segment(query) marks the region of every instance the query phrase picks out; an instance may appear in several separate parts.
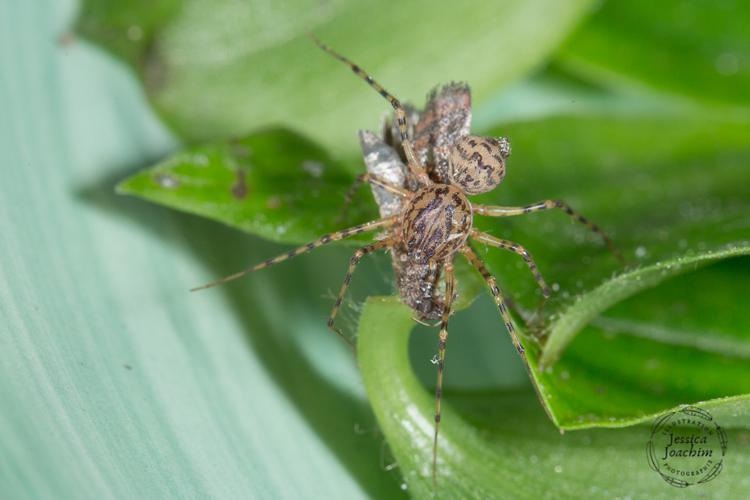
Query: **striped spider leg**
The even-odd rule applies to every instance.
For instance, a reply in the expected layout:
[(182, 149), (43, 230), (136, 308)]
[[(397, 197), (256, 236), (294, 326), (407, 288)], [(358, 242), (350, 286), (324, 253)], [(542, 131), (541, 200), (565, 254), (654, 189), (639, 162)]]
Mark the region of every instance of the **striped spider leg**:
[[(369, 222), (339, 231), (325, 235), (314, 241), (245, 269), (236, 273), (191, 289), (191, 291), (196, 291), (217, 286), (240, 278), (248, 274), (277, 264), (299, 255), (306, 253), (331, 242), (341, 240), (362, 233), (382, 228), (389, 228), (398, 222), (398, 216), (391, 217)], [(384, 247), (390, 243), (386, 240), (366, 246), (358, 250), (352, 260), (340, 295), (331, 317), (334, 317), (350, 280), (354, 267), (363, 255)], [(331, 327), (333, 322), (329, 321), (329, 326), (344, 340), (351, 345), (350, 341), (338, 330)]]
[(441, 416), (442, 389), (446, 347), (448, 336), (448, 323), (449, 317), (452, 312), (452, 304), (454, 296), (455, 282), (453, 262), (448, 262), (443, 266), (444, 272), (445, 288), (444, 305), (440, 325), (439, 341), (437, 363), (437, 380), (435, 392), (435, 405), (434, 428), (432, 463), (432, 473), (433, 485), (436, 485), (437, 477), (437, 457), (439, 428)]
[(358, 189), (366, 182), (373, 186), (379, 187), (393, 194), (403, 197), (408, 197), (411, 192), (404, 188), (396, 186), (391, 183), (372, 174), (368, 173), (363, 173), (356, 177), (346, 194), (340, 212), (340, 214), (336, 221), (338, 223), (342, 222), (349, 208)]
[(473, 240), (481, 243), (510, 251), (520, 255), (524, 260), (542, 291), (544, 298), (547, 299), (551, 295), (551, 291), (540, 272), (530, 253), (524, 247), (517, 243), (507, 240), (496, 238), (486, 233), (473, 229), (470, 236)]
[[(437, 463), (438, 439), (441, 416), (441, 407), (443, 375), (445, 364), (445, 353), (448, 336), (448, 319), (452, 311), (452, 301), (454, 296), (455, 282), (453, 271), (453, 264), (449, 262), (444, 265), (445, 283), (445, 304), (440, 325), (439, 349), (437, 360), (438, 374), (435, 395), (435, 408), (432, 466), (433, 485), (437, 479)], [(472, 266), (476, 268), (485, 280), (502, 317), (506, 329), (511, 337), (514, 346), (528, 368), (525, 351), (521, 343), (503, 295), (495, 279), (478, 256), (468, 244), (464, 244), (459, 250), (467, 259)], [(494, 244), (486, 242), (481, 238), (474, 235), (488, 236), (473, 230), (472, 235), (478, 242)]]
[(478, 270), (485, 280), (493, 296), (495, 302), (498, 308), (514, 346), (523, 359), (526, 365), (525, 350), (520, 341), (502, 293), (497, 284), (496, 280), (488, 270), (477, 254), (473, 251), (469, 245), (464, 245), (461, 251), (471, 264)]
[(412, 146), (411, 142), (408, 137), (407, 113), (400, 101), (383, 87), (361, 68), (350, 60), (323, 43), (312, 34), (310, 36), (317, 46), (332, 56), (345, 64), (359, 77), (364, 80), (383, 97), (389, 102), (394, 109), (397, 121), (402, 144), (407, 159), (409, 170), (420, 186), (426, 186), (432, 184), (432, 180), (429, 177), (424, 167), (417, 159)]
[[(543, 401), (543, 397), (531, 371), (526, 354), (525, 349), (521, 343), (515, 325), (509, 312), (509, 300), (504, 297), (502, 292), (499, 287), (495, 278), (488, 270), (483, 262), (467, 242), (461, 250), (463, 254), (468, 260), (479, 272), (485, 280), (488, 286), (500, 313), (506, 329), (510, 336), (514, 346), (521, 358), (537, 395), (540, 401)], [(542, 406), (551, 420), (555, 420), (546, 405), (542, 404)], [(515, 310), (522, 316), (518, 310)]]
[(472, 204), (472, 208), (475, 214), (493, 217), (507, 217), (525, 214), (552, 209), (561, 209), (574, 220), (582, 224), (600, 236), (609, 249), (623, 265), (625, 260), (622, 254), (602, 229), (585, 217), (574, 210), (565, 202), (561, 200), (544, 200), (521, 207), (492, 206), (477, 204)]
[(342, 302), (348, 289), (354, 272), (358, 264), (364, 256), (375, 251), (393, 246), (394, 240), (389, 237), (388, 238), (366, 246), (359, 248), (351, 258), (349, 266), (335, 303), (328, 320), (327, 324), (329, 328), (335, 332), (342, 338), (351, 344), (346, 338), (341, 330), (334, 326), (336, 317)]

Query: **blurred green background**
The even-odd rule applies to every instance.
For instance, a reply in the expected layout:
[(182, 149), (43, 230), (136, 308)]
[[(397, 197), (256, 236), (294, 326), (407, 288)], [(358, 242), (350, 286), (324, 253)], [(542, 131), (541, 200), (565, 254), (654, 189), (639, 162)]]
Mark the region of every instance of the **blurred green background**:
[[(371, 498), (429, 497), (429, 425), (436, 332), (420, 325), (409, 338), (409, 315), (391, 303), (363, 302), (367, 296), (391, 294), (390, 263), (385, 255), (368, 259), (357, 273), (341, 322), (353, 336), (362, 310), (360, 364), (324, 324), (352, 250), (333, 246), (208, 293), (188, 294), (187, 289), (288, 249), (335, 226), (338, 203), (350, 179), (363, 168), (355, 131), (377, 128), (388, 108), (381, 98), (303, 37), (309, 29), (368, 70), (394, 94), (419, 106), (432, 86), (452, 80), (469, 81), (474, 97), (474, 131), (510, 137), (514, 149), (505, 183), (485, 201), (513, 205), (550, 197), (566, 199), (610, 232), (630, 260), (624, 271), (595, 239), (557, 213), (482, 223), (482, 229), (525, 244), (556, 291), (543, 324), (552, 370), (533, 370), (556, 423), (546, 415), (487, 295), (452, 319), (446, 378), (442, 497), (744, 497), (750, 490), (750, 402), (750, 315), (748, 311), (750, 234), (750, 8), (742, 1), (591, 2), (581, 1), (405, 2), (175, 0), (139, 1), (8, 0), (0, 3), (0, 491), (2, 498)], [(679, 405), (701, 402), (729, 432), (730, 448), (722, 475), (709, 483), (677, 491), (647, 467), (645, 448), (652, 416)], [(187, 183), (232, 182), (230, 139), (240, 137), (259, 150), (250, 169), (250, 201), (238, 208), (230, 201), (162, 190), (153, 176), (166, 172)], [(523, 307), (534, 308), (540, 299), (531, 277), (516, 256), (481, 252), (502, 285)], [(322, 179), (304, 178), (298, 160), (309, 153), (328, 168)], [(115, 185), (127, 178), (141, 180), (129, 192), (198, 216), (115, 194)], [(195, 172), (195, 161), (208, 141), (219, 153), (211, 170)], [(374, 210), (364, 189), (348, 222), (368, 217)], [(184, 148), (188, 153), (145, 170)], [(281, 212), (267, 202), (284, 195)], [(559, 428), (625, 427), (559, 432)]]

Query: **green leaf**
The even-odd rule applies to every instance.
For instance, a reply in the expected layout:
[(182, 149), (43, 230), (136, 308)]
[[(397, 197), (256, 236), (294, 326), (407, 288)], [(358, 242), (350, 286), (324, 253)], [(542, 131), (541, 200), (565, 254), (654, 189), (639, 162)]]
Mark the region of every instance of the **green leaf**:
[[(646, 446), (650, 432), (648, 427), (636, 426), (625, 429), (597, 429), (560, 434), (551, 424), (531, 391), (448, 392), (444, 394), (438, 457), (438, 496), (445, 498), (545, 498), (630, 497), (667, 498), (676, 493), (647, 465)], [(361, 317), (358, 351), (363, 380), (380, 425), (396, 458), (407, 489), (414, 498), (434, 498), (431, 474), (434, 398), (414, 376), (407, 352), (409, 333), (413, 326), (410, 310), (392, 298), (371, 297), (367, 302)], [(721, 475), (711, 482), (679, 491), (681, 497), (729, 497), (750, 487), (744, 471), (750, 463), (748, 447), (736, 445), (747, 440), (746, 430), (730, 430), (727, 465)], [(745, 398), (735, 402), (718, 404), (744, 416), (742, 423), (746, 427), (750, 402)], [(715, 403), (702, 404), (723, 424), (728, 416)], [(461, 332), (455, 332), (448, 342), (447, 371), (451, 367), (450, 345), (460, 341)]]
[(750, 57), (750, 9), (744, 0), (733, 0), (718, 2), (669, 0), (658, 2), (639, 0), (626, 2), (606, 1), (599, 10), (568, 39), (561, 49), (558, 59), (562, 65), (589, 80), (599, 81), (609, 85), (633, 88), (646, 87), (670, 94), (690, 97), (707, 103), (746, 106), (750, 104)]
[(378, 218), (376, 208), (371, 196), (353, 207), (345, 214), (342, 207), (345, 196), (354, 179), (339, 162), (334, 161), (320, 148), (304, 138), (285, 130), (271, 130), (240, 139), (186, 149), (117, 185), (119, 193), (136, 195), (161, 204), (216, 220), (245, 231), (279, 242), (300, 243), (319, 238), (322, 234), (343, 228), (339, 219), (346, 214), (344, 221), (350, 225)]
[[(591, 0), (560, 2), (552, 0), (486, 2), (474, 1), (460, 5), (430, 1), (402, 2), (395, 10), (389, 2), (330, 2), (324, 5), (311, 0), (297, 0), (293, 2), (189, 0), (160, 3), (163, 17), (151, 13), (151, 4), (87, 0), (79, 25), (83, 34), (129, 58), (143, 78), (152, 101), (173, 128), (192, 141), (221, 138), (281, 124), (299, 131), (337, 153), (356, 151), (355, 130), (376, 127), (379, 117), (389, 108), (386, 102), (342, 65), (316, 48), (304, 35), (311, 29), (326, 42), (369, 71), (400, 99), (422, 104), (423, 96), (438, 83), (461, 79), (471, 83), (476, 103), (484, 101), (502, 85), (520, 77), (541, 64), (588, 10)], [(141, 29), (143, 37), (127, 42), (133, 25)]]

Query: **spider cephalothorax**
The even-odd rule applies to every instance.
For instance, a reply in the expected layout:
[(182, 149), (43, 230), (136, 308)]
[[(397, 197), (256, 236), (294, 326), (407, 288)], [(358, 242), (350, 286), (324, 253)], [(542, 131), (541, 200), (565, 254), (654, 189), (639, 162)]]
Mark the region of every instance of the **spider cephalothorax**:
[[(325, 235), (315, 241), (200, 288), (211, 287), (310, 251), (322, 245), (368, 231), (380, 230), (381, 234), (375, 242), (356, 250), (328, 321), (330, 327), (348, 341), (333, 324), (356, 266), (364, 255), (383, 249), (391, 251), (396, 284), (403, 302), (414, 310), (418, 319), (440, 319), (433, 455), (433, 478), (436, 471), (438, 433), (441, 413), (442, 381), (449, 320), (455, 295), (454, 258), (461, 253), (484, 277), (515, 346), (521, 356), (525, 355), (497, 282), (469, 245), (470, 240), (516, 253), (524, 260), (546, 298), (550, 291), (530, 254), (519, 244), (483, 233), (473, 227), (473, 216), (508, 217), (549, 209), (560, 209), (601, 236), (614, 252), (619, 254), (603, 232), (560, 200), (546, 200), (519, 207), (489, 206), (472, 203), (467, 196), (491, 191), (503, 180), (510, 147), (508, 139), (470, 136), (471, 102), (468, 84), (453, 83), (431, 92), (424, 110), (407, 109), (361, 68), (315, 39), (321, 48), (349, 66), (351, 70), (388, 100), (395, 112), (393, 126), (387, 126), (382, 138), (363, 130), (360, 137), (368, 172), (359, 176), (345, 201), (345, 206), (362, 181), (370, 184), (379, 207), (381, 219)], [(445, 287), (438, 286), (442, 277)]]
[(435, 268), (463, 247), (469, 235), (472, 225), (471, 204), (461, 190), (456, 187), (445, 184), (434, 184), (417, 190), (406, 202), (401, 214), (400, 225), (400, 237), (405, 247), (409, 261), (415, 264), (432, 264)]

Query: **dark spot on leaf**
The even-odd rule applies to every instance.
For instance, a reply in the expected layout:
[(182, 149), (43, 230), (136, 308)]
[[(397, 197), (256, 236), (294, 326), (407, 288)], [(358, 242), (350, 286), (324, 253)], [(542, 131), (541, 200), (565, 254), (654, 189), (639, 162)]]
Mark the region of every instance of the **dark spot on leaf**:
[(234, 197), (239, 200), (243, 199), (247, 196), (248, 192), (248, 188), (246, 182), (246, 174), (244, 169), (237, 169), (235, 173), (236, 175), (236, 180), (234, 184), (231, 189), (231, 192)]
[(128, 370), (132, 370), (132, 366), (131, 366), (128, 364), (123, 364), (123, 367)]
[(271, 196), (267, 199), (266, 206), (270, 209), (276, 209), (280, 207), (282, 203), (282, 202), (279, 196)]

